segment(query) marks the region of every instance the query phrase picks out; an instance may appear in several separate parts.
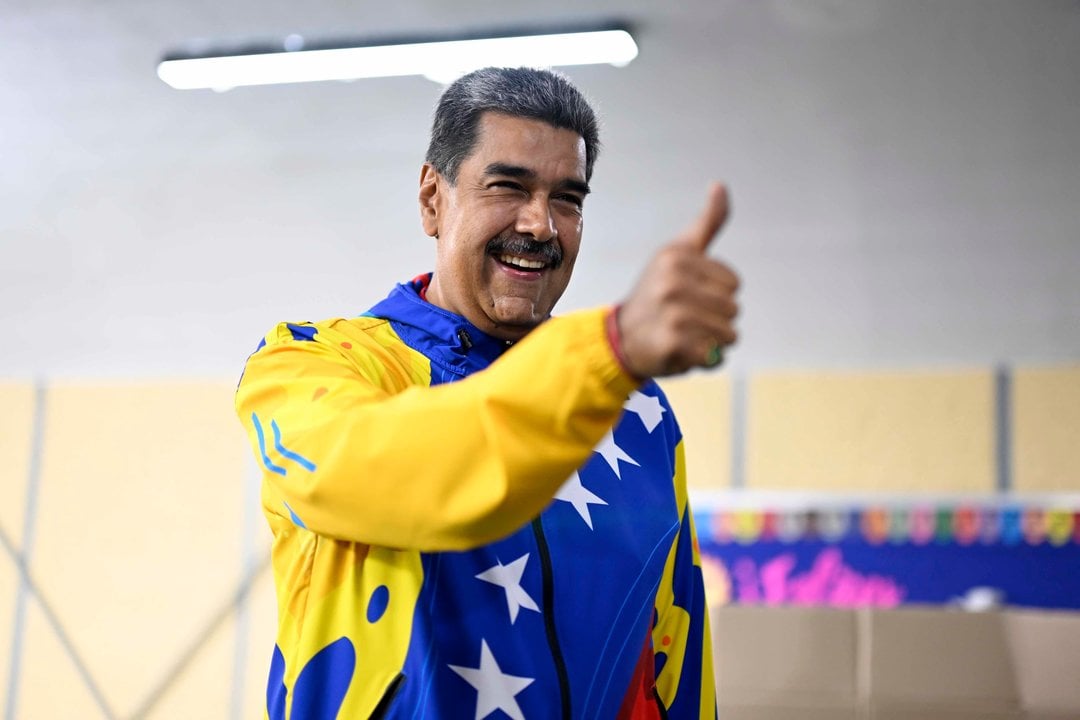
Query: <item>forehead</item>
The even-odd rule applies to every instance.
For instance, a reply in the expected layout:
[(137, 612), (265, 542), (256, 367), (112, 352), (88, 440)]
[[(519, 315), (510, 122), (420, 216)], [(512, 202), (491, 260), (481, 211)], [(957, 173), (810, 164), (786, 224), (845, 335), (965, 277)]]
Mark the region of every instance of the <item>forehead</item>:
[(584, 181), (586, 161), (585, 141), (577, 132), (563, 128), (559, 128), (537, 119), (519, 117), (488, 111), (481, 116), (474, 148), (461, 167), (471, 165), (474, 171), (480, 170), (495, 162), (529, 168), (539, 173), (543, 172)]

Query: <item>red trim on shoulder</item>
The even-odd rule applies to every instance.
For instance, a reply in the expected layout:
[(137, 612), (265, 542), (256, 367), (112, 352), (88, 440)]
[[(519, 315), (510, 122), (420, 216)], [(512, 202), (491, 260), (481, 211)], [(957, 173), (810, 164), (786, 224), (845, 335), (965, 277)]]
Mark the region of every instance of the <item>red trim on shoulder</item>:
[(426, 294), (432, 277), (432, 273), (425, 273), (415, 277), (410, 283), (416, 288), (420, 298), (423, 300), (427, 301)]

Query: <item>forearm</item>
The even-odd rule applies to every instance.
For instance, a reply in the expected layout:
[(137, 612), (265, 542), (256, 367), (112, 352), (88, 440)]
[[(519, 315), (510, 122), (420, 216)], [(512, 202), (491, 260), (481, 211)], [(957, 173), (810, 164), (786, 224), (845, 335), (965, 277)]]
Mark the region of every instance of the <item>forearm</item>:
[(319, 534), (371, 544), (427, 550), (465, 549), (505, 536), (538, 514), (573, 470), (580, 466), (617, 418), (634, 381), (621, 370), (604, 338), (603, 311), (586, 311), (545, 323), (488, 369), (456, 383), (431, 387), (414, 386), (393, 394), (336, 357), (333, 349), (312, 343), (294, 343), (261, 351), (253, 356), (237, 395), (237, 410), (259, 452), (256, 422), (279, 427), (282, 446), (315, 465), (311, 471), (285, 461), (277, 465), (288, 472), (265, 470), (269, 489), (310, 529)]

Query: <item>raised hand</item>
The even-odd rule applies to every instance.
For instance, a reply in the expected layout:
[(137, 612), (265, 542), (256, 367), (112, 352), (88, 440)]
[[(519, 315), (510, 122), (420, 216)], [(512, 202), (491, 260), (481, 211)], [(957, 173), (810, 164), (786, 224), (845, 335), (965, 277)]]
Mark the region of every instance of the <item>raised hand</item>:
[(728, 216), (729, 204), (726, 188), (720, 182), (710, 185), (706, 204), (701, 214), (689, 227), (655, 255), (620, 308), (617, 319), (624, 358), (629, 370), (640, 378), (678, 374), (694, 367), (711, 367), (721, 363), (724, 348), (737, 340), (733, 323), (739, 309), (735, 299), (740, 280), (729, 266), (705, 254)]

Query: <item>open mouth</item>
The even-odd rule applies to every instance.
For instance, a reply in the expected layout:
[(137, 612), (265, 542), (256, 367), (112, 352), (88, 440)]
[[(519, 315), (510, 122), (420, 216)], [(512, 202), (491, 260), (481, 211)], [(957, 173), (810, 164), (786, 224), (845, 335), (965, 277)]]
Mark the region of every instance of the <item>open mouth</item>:
[(527, 272), (539, 272), (549, 267), (544, 261), (507, 254), (499, 254), (494, 256), (499, 263), (515, 270)]
[(537, 279), (543, 276), (546, 271), (558, 269), (561, 265), (563, 257), (562, 250), (556, 242), (540, 242), (531, 237), (514, 234), (504, 234), (490, 240), (486, 248), (487, 254), (506, 271), (523, 280)]

